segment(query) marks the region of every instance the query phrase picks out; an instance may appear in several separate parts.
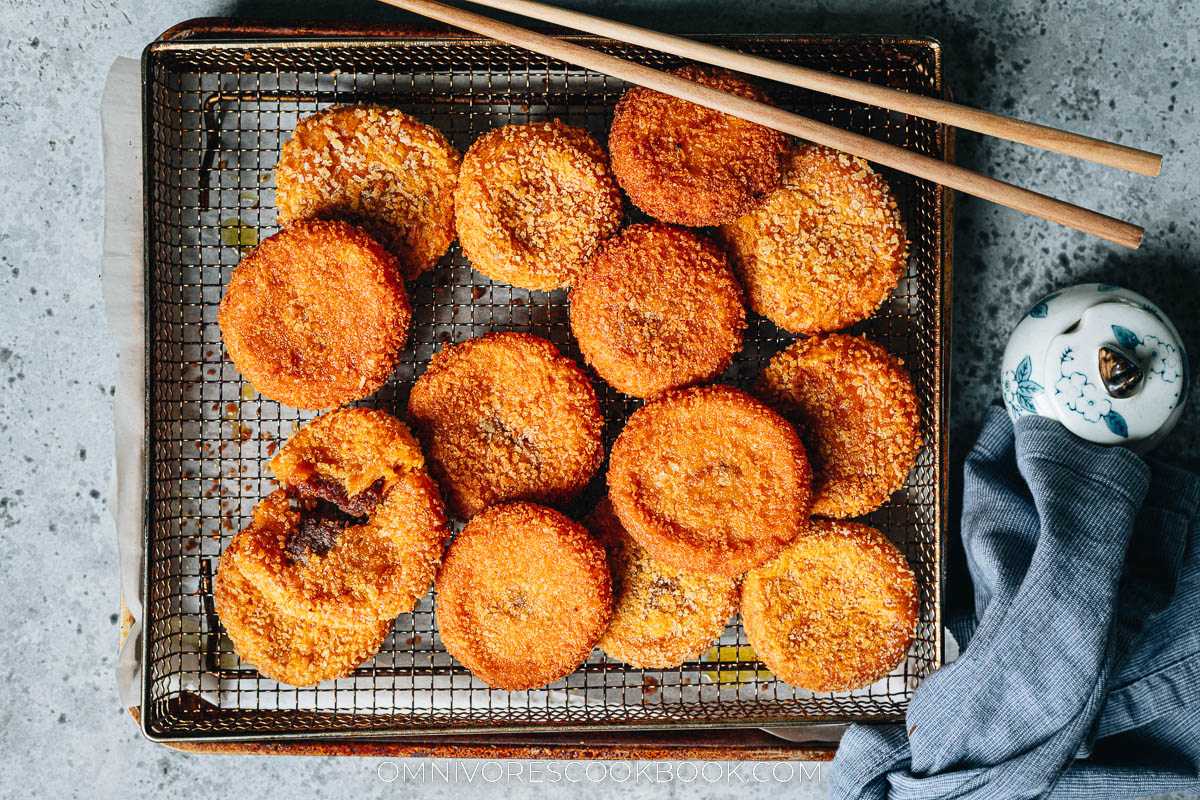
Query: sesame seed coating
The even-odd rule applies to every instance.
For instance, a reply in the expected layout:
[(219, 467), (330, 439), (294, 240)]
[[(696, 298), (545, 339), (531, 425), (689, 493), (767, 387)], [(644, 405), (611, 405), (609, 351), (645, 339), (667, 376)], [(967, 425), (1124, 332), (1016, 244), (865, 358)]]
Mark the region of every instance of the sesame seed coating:
[(901, 361), (869, 339), (843, 334), (833, 334), (802, 339), (775, 356), (756, 380), (755, 392), (797, 428), (813, 467), (813, 516), (844, 518), (866, 514), (880, 507), (905, 482), (922, 444), (919, 405), (912, 382)]
[(305, 219), (341, 219), (363, 227), (398, 259), (404, 279), (411, 280), (436, 264), (454, 240), (453, 195), (462, 158), (442, 132), (400, 111), (376, 105), (334, 106), (299, 121), (291, 138), (283, 146), (275, 172), (277, 208), (281, 225), (288, 226)]
[(866, 686), (884, 677), (904, 659), (915, 635), (918, 618), (919, 586), (903, 554), (880, 531), (859, 523), (813, 519), (792, 545), (768, 563), (747, 573), (742, 584), (741, 608), (746, 633), (757, 654), (776, 676), (791, 684), (812, 691), (847, 691)]
[(556, 121), (504, 126), (484, 134), (471, 145), (464, 159), (455, 196), (457, 228), (462, 249), (474, 268), (491, 278), (528, 289), (548, 291), (569, 285), (602, 240), (616, 232), (623, 216), (623, 202), (604, 150), (587, 131)]
[(672, 392), (634, 412), (612, 448), (607, 478), (611, 502), (625, 529), (655, 558), (678, 569), (729, 576), (737, 575), (768, 560), (785, 547), (798, 533), (809, 511), (811, 472), (801, 444), (792, 427), (780, 416), (748, 394), (726, 386), (706, 386)]
[(598, 646), (608, 655), (638, 668), (665, 669), (676, 667), (699, 655), (720, 635), (739, 602), (738, 579), (689, 572), (671, 567), (654, 558), (624, 530), (606, 497), (584, 523), (605, 548), (613, 584), (614, 606), (612, 618)]
[(823, 147), (802, 144), (790, 156), (782, 186), (767, 197), (759, 208), (719, 228), (751, 309), (793, 333), (806, 334), (837, 330), (869, 317), (896, 286), (907, 265), (906, 234), (897, 206), (886, 181), (862, 159)]
[(448, 651), (488, 686), (510, 690), (533, 689), (569, 675), (589, 656), (609, 621), (612, 605), (611, 583), (603, 549), (582, 526), (554, 510), (529, 503), (519, 502), (490, 508), (475, 518), (456, 536), (448, 549), (437, 580), (437, 628)]
[(239, 656), (266, 677), (295, 686), (307, 686), (350, 674), (354, 668), (375, 654), (391, 630), (392, 619), (369, 618), (356, 626), (333, 625), (289, 614), (268, 599), (241, 571), (239, 565), (239, 534), (221, 556), (214, 584), (215, 609)]
[(325, 409), (368, 396), (382, 386), (393, 370), (406, 341), (411, 317), (410, 304), (394, 258), (362, 230), (341, 221), (310, 221), (297, 224), (264, 240), (238, 264), (225, 288), (218, 315), (222, 339), (233, 363), (262, 395), (297, 409)]
[(746, 318), (740, 290), (725, 255), (708, 240), (686, 229), (660, 224), (630, 226), (603, 244), (573, 285), (570, 296), (570, 324), (584, 357), (603, 379), (623, 393), (646, 399), (721, 375), (741, 347)]
[[(290, 439), (271, 463), (273, 471), (285, 488), (272, 493), (256, 507), (254, 523), (239, 535), (242, 573), (281, 609), (289, 614), (331, 624), (358, 625), (370, 618), (392, 619), (411, 610), (416, 601), (428, 592), (449, 533), (444, 507), (435, 483), (425, 470), (419, 447), (403, 423), (386, 412), (368, 409), (340, 409), (315, 420)], [(326, 553), (314, 553), (298, 561), (288, 545), (301, 529), (307, 501), (291, 502), (300, 483), (315, 478), (336, 483), (349, 496), (379, 482), (381, 499), (364, 520), (345, 526)]]
[(414, 384), (408, 404), (408, 419), (424, 448), (453, 514), (467, 520), (495, 503), (523, 499), (558, 505), (569, 502), (587, 484), (603, 460), (602, 434), (603, 422), (595, 390), (581, 368), (546, 340), (526, 333), (500, 332), (446, 347), (434, 356), (426, 372)]
[[(624, 96), (615, 109), (609, 140), (613, 169), (620, 184), (636, 207), (660, 221), (691, 226), (719, 225), (747, 213), (779, 185), (789, 140), (785, 133), (646, 88), (634, 86)], [(771, 102), (761, 88), (726, 70), (689, 64), (672, 72), (675, 76), (761, 103)]]

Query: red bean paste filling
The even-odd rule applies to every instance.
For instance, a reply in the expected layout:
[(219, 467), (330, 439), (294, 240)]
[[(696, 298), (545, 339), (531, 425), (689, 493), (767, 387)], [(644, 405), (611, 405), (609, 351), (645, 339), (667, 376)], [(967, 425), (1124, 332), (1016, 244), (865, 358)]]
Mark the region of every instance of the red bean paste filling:
[(385, 480), (381, 478), (366, 489), (352, 496), (347, 496), (344, 488), (334, 480), (315, 475), (289, 487), (289, 495), (314, 500), (315, 504), (301, 505), (299, 527), (288, 538), (284, 550), (291, 560), (305, 565), (311, 555), (324, 556), (331, 550), (342, 532), (350, 525), (362, 524), (382, 499)]

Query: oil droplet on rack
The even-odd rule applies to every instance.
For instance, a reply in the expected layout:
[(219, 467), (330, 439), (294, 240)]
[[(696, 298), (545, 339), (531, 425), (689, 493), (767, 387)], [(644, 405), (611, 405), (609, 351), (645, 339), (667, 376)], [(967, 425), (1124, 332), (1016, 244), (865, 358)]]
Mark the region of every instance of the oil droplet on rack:
[(740, 668), (726, 669), (720, 668), (719, 664), (734, 664), (759, 661), (757, 655), (751, 645), (720, 645), (710, 649), (703, 658), (706, 663), (717, 665), (715, 669), (702, 670), (702, 674), (718, 685), (740, 685), (760, 681), (772, 680), (774, 676), (769, 670)]
[(234, 217), (224, 220), (220, 224), (220, 241), (223, 246), (236, 247), (252, 247), (258, 245), (258, 233), (256, 228), (244, 222), (239, 218)]

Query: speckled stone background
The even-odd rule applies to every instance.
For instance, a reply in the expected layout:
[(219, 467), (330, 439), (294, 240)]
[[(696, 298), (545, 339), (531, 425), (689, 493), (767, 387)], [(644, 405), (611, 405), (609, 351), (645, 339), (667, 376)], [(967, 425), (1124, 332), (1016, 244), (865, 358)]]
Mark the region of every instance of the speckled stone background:
[[(364, 0), (331, 2), (88, 0), (9, 0), (0, 11), (0, 32), (6, 67), (0, 74), (0, 382), (0, 525), (0, 615), (4, 653), (0, 670), (0, 793), (11, 797), (268, 796), (383, 797), (406, 792), (423, 797), (590, 796), (667, 797), (823, 797), (822, 782), (799, 774), (789, 783), (577, 782), (465, 782), (380, 780), (373, 760), (185, 756), (144, 741), (118, 701), (114, 683), (118, 596), (113, 524), (105, 509), (112, 440), (110, 406), (117, 359), (104, 323), (98, 278), (103, 188), (98, 149), (98, 103), (107, 67), (117, 55), (134, 56), (161, 31), (188, 17), (220, 15), (404, 20), (402, 15)], [(1007, 332), (1027, 304), (1057, 286), (1094, 279), (1126, 285), (1153, 298), (1174, 318), (1193, 354), (1200, 353), (1200, 222), (1196, 209), (1200, 183), (1200, 1), (1070, 2), (1063, 0), (772, 0), (754, 3), (713, 0), (559, 1), (653, 27), (682, 32), (847, 32), (928, 34), (945, 45), (947, 75), (957, 98), (966, 103), (1151, 149), (1166, 155), (1164, 175), (1152, 180), (962, 133), (958, 141), (960, 164), (1146, 225), (1146, 242), (1136, 253), (969, 198), (959, 198), (954, 288), (952, 436), (956, 459), (970, 445), (984, 406), (998, 397), (996, 368)], [(1159, 455), (1197, 468), (1200, 425), (1194, 390), (1186, 418)]]

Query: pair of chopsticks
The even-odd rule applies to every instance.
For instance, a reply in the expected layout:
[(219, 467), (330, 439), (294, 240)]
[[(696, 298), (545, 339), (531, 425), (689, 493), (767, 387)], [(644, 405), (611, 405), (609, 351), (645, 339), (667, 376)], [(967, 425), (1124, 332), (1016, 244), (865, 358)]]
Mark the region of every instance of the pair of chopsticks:
[[(464, 29), (779, 130), (813, 143), (837, 149), (921, 178), (1136, 249), (1145, 233), (1142, 227), (883, 142), (705, 86), (636, 63), (431, 0), (381, 0), (389, 4)], [(527, 0), (469, 0), (477, 4), (538, 19), (639, 46), (844, 98), (1151, 176), (1160, 174), (1162, 157), (1152, 153), (951, 103), (726, 49)]]

